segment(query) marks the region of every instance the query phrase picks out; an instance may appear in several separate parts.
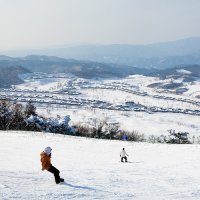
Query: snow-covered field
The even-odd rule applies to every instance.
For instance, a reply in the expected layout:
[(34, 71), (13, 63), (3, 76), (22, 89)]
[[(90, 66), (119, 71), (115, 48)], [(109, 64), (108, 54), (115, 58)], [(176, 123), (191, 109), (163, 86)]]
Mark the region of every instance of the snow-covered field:
[[(49, 199), (71, 199), (90, 200), (94, 199), (119, 200), (183, 200), (196, 200), (200, 199), (200, 175), (199, 171), (200, 165), (199, 157), (200, 153), (200, 145), (170, 145), (162, 144), (132, 143), (120, 141), (113, 141), (90, 139), (75, 137), (29, 132), (24, 132), (0, 131), (0, 199), (4, 200), (11, 199)], [(65, 184), (55, 185), (52, 174), (41, 171), (40, 160), (39, 153), (47, 146), (53, 147), (52, 158), (52, 163), (61, 171), (61, 175), (65, 180)], [(127, 150), (129, 163), (121, 163), (119, 153), (124, 146)]]
[(37, 110), (38, 114), (47, 117), (51, 116), (52, 117), (59, 115), (61, 116), (70, 115), (71, 121), (71, 125), (81, 124), (86, 125), (86, 124), (93, 125), (95, 120), (99, 120), (102, 121), (106, 120), (109, 122), (118, 122), (120, 126), (119, 128), (125, 131), (134, 131), (140, 134), (144, 134), (145, 136), (154, 135), (160, 136), (161, 135), (168, 135), (168, 129), (175, 129), (176, 131), (189, 132), (191, 136), (198, 137), (200, 132), (200, 116), (195, 116), (172, 113), (162, 113), (150, 114), (141, 112), (137, 112), (131, 111), (127, 112), (121, 111), (122, 112), (103, 110), (97, 109), (93, 109), (63, 108), (59, 108), (53, 107), (48, 113), (46, 108), (38, 108)]

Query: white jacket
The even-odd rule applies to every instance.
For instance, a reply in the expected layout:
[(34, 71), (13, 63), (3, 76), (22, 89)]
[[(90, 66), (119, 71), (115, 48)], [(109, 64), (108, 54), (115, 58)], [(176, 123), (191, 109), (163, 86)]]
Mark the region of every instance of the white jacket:
[(121, 157), (125, 157), (128, 156), (128, 155), (125, 150), (122, 150), (120, 154)]

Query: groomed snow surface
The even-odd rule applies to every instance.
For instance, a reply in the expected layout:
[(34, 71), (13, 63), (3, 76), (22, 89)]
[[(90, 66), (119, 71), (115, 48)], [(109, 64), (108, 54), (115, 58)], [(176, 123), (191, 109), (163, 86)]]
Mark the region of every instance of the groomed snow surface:
[[(122, 200), (132, 199), (141, 200), (166, 200), (179, 199), (196, 200), (200, 199), (200, 145), (173, 145), (159, 144), (137, 143), (118, 141), (101, 140), (40, 133), (26, 132), (0, 131), (0, 200), (15, 199), (43, 199), (72, 199), (91, 200), (96, 199), (113, 200), (111, 199)], [(61, 177), (65, 178), (65, 183), (57, 185), (54, 182), (53, 175), (46, 171), (41, 171), (40, 156), (40, 152), (47, 146), (52, 146), (52, 164), (58, 168), (61, 172)], [(121, 164), (119, 154), (123, 146), (129, 155), (128, 159), (130, 162)]]

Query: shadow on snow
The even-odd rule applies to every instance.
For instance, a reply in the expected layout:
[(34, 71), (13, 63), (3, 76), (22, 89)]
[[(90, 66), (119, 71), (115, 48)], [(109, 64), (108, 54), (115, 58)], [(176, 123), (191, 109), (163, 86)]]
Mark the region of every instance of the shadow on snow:
[(63, 185), (64, 185), (77, 189), (83, 189), (87, 190), (96, 191), (96, 189), (89, 187), (76, 185), (72, 185), (72, 184), (64, 182)]

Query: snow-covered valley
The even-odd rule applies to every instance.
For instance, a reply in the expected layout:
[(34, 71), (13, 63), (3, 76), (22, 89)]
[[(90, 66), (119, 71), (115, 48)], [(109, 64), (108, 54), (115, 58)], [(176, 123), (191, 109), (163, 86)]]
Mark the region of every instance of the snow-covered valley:
[[(175, 90), (157, 89), (148, 86), (162, 81), (155, 77), (148, 77), (139, 75), (135, 75), (122, 79), (116, 79), (110, 80), (106, 79), (98, 80), (91, 80), (79, 78), (69, 74), (56, 74), (35, 73), (31, 74), (26, 74), (20, 77), (24, 79), (25, 83), (17, 85), (13, 85), (12, 89), (0, 89), (1, 99), (7, 99), (13, 102), (25, 103), (31, 101), (36, 105), (38, 114), (45, 116), (50, 116), (54, 117), (58, 115), (61, 116), (70, 115), (72, 125), (77, 124), (84, 124), (93, 125), (91, 122), (96, 119), (113, 123), (118, 124), (120, 128), (126, 131), (135, 131), (141, 134), (148, 135), (164, 135), (168, 134), (167, 130), (174, 129), (177, 131), (186, 131), (195, 136), (199, 136), (200, 130), (199, 115), (200, 117), (200, 101), (198, 96), (200, 85), (199, 81), (189, 84), (184, 83), (187, 88), (187, 92), (180, 94), (176, 94)], [(164, 79), (161, 84), (166, 84), (172, 80)]]
[[(0, 131), (0, 139), (1, 143), (0, 148), (0, 199), (4, 200), (11, 199), (49, 199), (82, 199), (93, 199), (126, 200), (130, 199), (141, 200), (159, 200), (163, 199), (168, 200), (180, 200), (185, 199), (198, 200), (200, 197), (200, 188), (199, 184), (200, 180), (199, 169), (200, 163), (199, 161), (200, 149), (199, 145), (177, 145), (155, 144), (90, 139), (70, 136), (47, 134), (32, 132)], [(52, 164), (56, 166), (61, 172), (61, 176), (65, 179), (65, 183), (56, 185), (54, 181), (53, 175), (46, 171), (41, 171), (40, 156), (40, 152), (47, 146), (52, 146)], [(128, 159), (129, 163), (121, 163), (119, 154), (123, 146), (129, 155)]]

